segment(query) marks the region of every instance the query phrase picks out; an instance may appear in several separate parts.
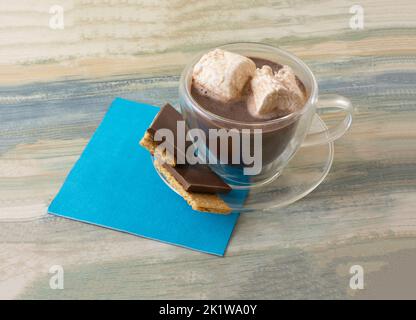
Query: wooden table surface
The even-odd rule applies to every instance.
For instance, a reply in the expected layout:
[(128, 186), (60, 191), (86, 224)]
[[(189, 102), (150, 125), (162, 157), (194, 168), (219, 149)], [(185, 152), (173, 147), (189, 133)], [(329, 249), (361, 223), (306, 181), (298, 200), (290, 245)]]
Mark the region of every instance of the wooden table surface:
[[(416, 129), (416, 2), (412, 0), (308, 1), (185, 1), (181, 0), (135, 1), (28, 0), (24, 1), (2, 1), (0, 8), (0, 298), (78, 298), (325, 298), (416, 298)], [(81, 223), (46, 215), (46, 209), (102, 118), (113, 98), (117, 96), (157, 105), (176, 101), (179, 73), (186, 63), (197, 51), (233, 41), (256, 41), (278, 46), (293, 52), (305, 60), (316, 74), (322, 92), (335, 92), (349, 97), (356, 108), (352, 129), (335, 144), (334, 164), (326, 180), (311, 194), (290, 206), (270, 212), (257, 212), (241, 216), (225, 257), (221, 258)], [(349, 287), (351, 265), (361, 265), (364, 270), (364, 290), (354, 290)], [(50, 289), (50, 267), (59, 264), (64, 268), (64, 290)], [(64, 9), (64, 29), (50, 28), (51, 7), (57, 4)], [(364, 29), (354, 29), (349, 25), (355, 11), (354, 3), (360, 5), (364, 12)]]

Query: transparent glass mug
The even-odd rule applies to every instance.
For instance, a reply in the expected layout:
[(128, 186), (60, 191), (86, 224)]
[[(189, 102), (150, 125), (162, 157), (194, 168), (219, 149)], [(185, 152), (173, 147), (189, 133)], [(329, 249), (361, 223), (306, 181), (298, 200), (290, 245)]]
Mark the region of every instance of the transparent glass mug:
[[(262, 129), (262, 168), (259, 174), (247, 176), (243, 171), (244, 164), (238, 165), (227, 163), (221, 163), (218, 158), (216, 163), (209, 163), (212, 169), (234, 188), (239, 189), (247, 189), (265, 184), (277, 178), (300, 147), (310, 146), (327, 143), (335, 140), (342, 136), (351, 125), (353, 108), (350, 101), (345, 97), (337, 95), (322, 95), (318, 97), (318, 87), (316, 79), (312, 72), (306, 64), (291, 53), (268, 45), (257, 43), (233, 43), (224, 45), (219, 48), (246, 56), (264, 59), (284, 65), (289, 65), (297, 76), (303, 83), (307, 93), (308, 99), (302, 109), (280, 118), (253, 123), (247, 123), (225, 118), (210, 112), (205, 109), (194, 100), (191, 94), (192, 72), (195, 64), (208, 50), (197, 55), (185, 68), (182, 73), (179, 86), (179, 103), (182, 114), (188, 127), (202, 129), (208, 138), (208, 129), (237, 129), (240, 133), (244, 129)], [(339, 123), (321, 132), (308, 133), (317, 109), (321, 111), (337, 109), (344, 111), (345, 116)], [(210, 153), (209, 144), (217, 142), (208, 140), (205, 145), (206, 153)]]

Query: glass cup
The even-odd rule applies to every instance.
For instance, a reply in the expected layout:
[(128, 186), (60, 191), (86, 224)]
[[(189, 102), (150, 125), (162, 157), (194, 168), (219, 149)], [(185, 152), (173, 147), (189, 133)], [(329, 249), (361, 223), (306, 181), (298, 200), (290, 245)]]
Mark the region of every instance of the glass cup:
[[(196, 102), (191, 94), (192, 74), (194, 66), (201, 56), (210, 50), (205, 51), (194, 57), (182, 72), (179, 87), (179, 103), (182, 114), (188, 127), (201, 129), (209, 138), (208, 129), (217, 129), (236, 130), (241, 134), (245, 128), (254, 133), (254, 129), (261, 129), (262, 135), (261, 149), (262, 157), (262, 164), (261, 171), (254, 175), (246, 175), (244, 169), (246, 164), (225, 163), (219, 159), (210, 164), (211, 168), (235, 189), (247, 189), (264, 185), (277, 178), (299, 148), (309, 146), (328, 143), (337, 139), (343, 135), (351, 125), (353, 108), (349, 100), (343, 96), (328, 94), (318, 96), (318, 86), (315, 76), (304, 62), (292, 54), (276, 47), (258, 43), (233, 43), (224, 45), (219, 48), (246, 56), (264, 59), (291, 67), (296, 75), (304, 84), (308, 99), (302, 109), (280, 118), (253, 123), (243, 122), (225, 118), (210, 112)], [(312, 121), (318, 109), (320, 113), (335, 109), (341, 109), (346, 115), (335, 125), (323, 131), (311, 133), (309, 131)], [(212, 154), (210, 147), (219, 141), (212, 141), (208, 138), (204, 146), (208, 154), (215, 159), (220, 157), (216, 154)], [(230, 150), (230, 159), (232, 155)]]

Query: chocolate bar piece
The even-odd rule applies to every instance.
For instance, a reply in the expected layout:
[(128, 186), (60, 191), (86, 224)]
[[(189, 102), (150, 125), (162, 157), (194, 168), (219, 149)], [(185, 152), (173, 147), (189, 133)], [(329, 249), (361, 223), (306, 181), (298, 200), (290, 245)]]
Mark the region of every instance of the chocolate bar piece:
[(175, 189), (192, 208), (197, 211), (204, 212), (214, 213), (219, 214), (228, 214), (232, 212), (232, 209), (216, 194), (204, 193), (190, 192), (186, 191), (183, 187), (170, 172), (170, 171), (165, 168), (170, 167), (163, 164), (161, 164), (158, 159), (155, 159), (154, 164), (156, 168), (165, 178), (173, 189)]
[[(230, 192), (232, 188), (228, 185), (205, 164), (197, 164), (193, 165), (187, 164), (178, 164), (176, 161), (178, 152), (185, 152), (192, 143), (189, 141), (185, 142), (185, 149), (181, 151), (178, 147), (177, 138), (177, 121), (183, 121), (182, 115), (178, 112), (170, 105), (166, 104), (159, 112), (146, 132), (140, 143), (146, 149), (155, 157), (154, 162), (156, 169), (166, 178), (168, 182), (188, 203), (194, 210), (215, 213), (229, 213), (233, 210), (216, 194)], [(167, 129), (172, 131), (175, 139), (174, 151), (175, 155), (168, 154), (167, 150), (159, 151), (157, 147), (161, 142), (154, 141), (154, 136), (159, 129)]]
[(162, 129), (169, 129), (175, 134), (177, 130), (177, 121), (183, 121), (182, 115), (172, 106), (167, 102), (161, 109), (154, 119), (151, 125), (146, 131), (153, 137), (157, 130)]
[(181, 165), (177, 165), (173, 167), (167, 164), (163, 164), (163, 166), (183, 187), (187, 192), (208, 193), (226, 193), (231, 191), (231, 187), (227, 184), (216, 174), (210, 169), (208, 165), (202, 164), (189, 165), (187, 164)]
[[(174, 167), (179, 153), (184, 159), (186, 150), (192, 143), (191, 141), (187, 141), (182, 145), (178, 143), (178, 136), (177, 125), (178, 121), (183, 121), (182, 115), (173, 107), (167, 103), (161, 109), (154, 119), (152, 123), (148, 129), (144, 138), (146, 138), (152, 142), (153, 150), (157, 149), (155, 148), (163, 141), (155, 141), (154, 137), (157, 131), (161, 129), (165, 129), (170, 130), (173, 134), (174, 139), (174, 143), (173, 148), (174, 154), (165, 154), (161, 157), (168, 163)], [(186, 128), (183, 134), (185, 139), (186, 133)]]

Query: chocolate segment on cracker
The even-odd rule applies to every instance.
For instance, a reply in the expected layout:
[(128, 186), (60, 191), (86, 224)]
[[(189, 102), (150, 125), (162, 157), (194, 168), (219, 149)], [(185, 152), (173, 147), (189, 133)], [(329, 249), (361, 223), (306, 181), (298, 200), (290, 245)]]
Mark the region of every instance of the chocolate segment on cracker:
[(231, 208), (216, 194), (208, 193), (190, 192), (185, 189), (178, 181), (170, 171), (169, 165), (165, 163), (162, 163), (158, 160), (156, 158), (154, 163), (157, 170), (165, 177), (168, 182), (188, 203), (194, 210), (205, 212), (214, 213), (227, 214), (232, 212)]
[[(172, 166), (177, 165), (177, 158), (179, 154), (185, 158), (185, 149), (192, 143), (189, 141), (184, 141), (184, 145), (181, 147), (177, 140), (178, 140), (178, 135), (177, 126), (179, 121), (183, 121), (182, 115), (173, 107), (169, 104), (167, 104), (162, 107), (160, 111), (156, 116), (140, 142), (140, 144), (151, 152), (151, 154)], [(161, 141), (155, 141), (155, 135), (157, 131), (162, 129), (166, 129), (173, 133), (174, 140), (170, 150), (173, 150), (173, 154), (169, 154), (167, 148), (162, 152), (157, 153), (157, 146), (163, 142)]]
[(158, 144), (154, 141), (152, 136), (146, 131), (144, 136), (143, 137), (140, 142), (140, 145), (147, 149), (151, 154), (157, 158), (161, 159), (164, 162), (172, 166), (176, 166), (176, 161), (173, 155), (170, 154), (165, 150), (161, 152), (157, 148)]
[(189, 192), (208, 193), (226, 193), (231, 191), (231, 187), (227, 184), (205, 164), (197, 164), (193, 165), (186, 164), (182, 165), (177, 165), (174, 167), (167, 165), (163, 167), (182, 185), (185, 190)]
[[(177, 125), (178, 121), (183, 121), (182, 115), (178, 112), (170, 105), (166, 104), (157, 115), (139, 143), (150, 152), (154, 157), (154, 163), (155, 167), (165, 178), (168, 182), (188, 203), (194, 210), (205, 212), (226, 214), (232, 212), (231, 208), (215, 193), (225, 193), (231, 191), (231, 187), (227, 184), (205, 164), (197, 164), (193, 165), (187, 164), (178, 164), (176, 156), (182, 151), (184, 156), (186, 149), (193, 142), (178, 143), (178, 129)], [(154, 139), (156, 132), (161, 129), (168, 129), (174, 134), (174, 146), (170, 150), (174, 150), (174, 154), (169, 154), (166, 147), (162, 152), (157, 146), (163, 142), (158, 142)], [(182, 145), (186, 148), (182, 150), (177, 145)], [(181, 138), (185, 139), (185, 135)]]

